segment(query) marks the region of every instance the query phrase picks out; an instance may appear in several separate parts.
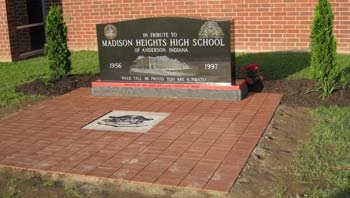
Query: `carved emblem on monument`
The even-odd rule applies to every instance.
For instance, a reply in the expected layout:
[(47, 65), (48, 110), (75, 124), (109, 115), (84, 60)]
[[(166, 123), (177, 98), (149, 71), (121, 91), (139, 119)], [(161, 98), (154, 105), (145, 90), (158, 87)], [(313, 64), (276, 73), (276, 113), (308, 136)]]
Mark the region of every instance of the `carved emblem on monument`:
[(195, 75), (189, 71), (193, 70), (190, 66), (177, 60), (178, 59), (173, 59), (166, 56), (154, 56), (156, 57), (148, 56), (138, 56), (133, 65), (130, 66), (130, 73), (150, 74), (162, 76), (190, 76)]
[(109, 24), (105, 26), (103, 31), (105, 38), (110, 39), (108, 40), (112, 40), (116, 38), (117, 34), (117, 29), (114, 25), (110, 24)]
[(224, 34), (222, 30), (216, 21), (207, 21), (201, 26), (199, 34), (199, 38), (224, 38), (225, 35)]

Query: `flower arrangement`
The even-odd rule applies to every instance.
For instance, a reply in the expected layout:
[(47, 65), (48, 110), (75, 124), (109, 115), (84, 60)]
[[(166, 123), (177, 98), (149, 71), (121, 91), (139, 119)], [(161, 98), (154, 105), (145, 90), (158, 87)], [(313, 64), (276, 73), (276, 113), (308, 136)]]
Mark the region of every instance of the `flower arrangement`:
[(259, 68), (258, 64), (248, 64), (242, 68), (242, 72), (246, 73), (245, 74), (245, 82), (247, 83), (249, 91), (260, 91), (263, 89), (263, 85), (262, 83), (263, 79), (263, 75), (259, 72)]
[(261, 75), (259, 71), (259, 67), (258, 64), (247, 64), (246, 66), (242, 68), (242, 72), (244, 72), (246, 74), (245, 81), (248, 85), (252, 85), (258, 82), (263, 80), (263, 75)]

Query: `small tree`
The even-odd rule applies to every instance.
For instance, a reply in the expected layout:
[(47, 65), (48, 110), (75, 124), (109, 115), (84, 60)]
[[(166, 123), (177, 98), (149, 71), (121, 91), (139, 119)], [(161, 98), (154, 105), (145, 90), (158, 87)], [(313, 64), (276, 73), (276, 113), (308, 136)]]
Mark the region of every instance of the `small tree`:
[(326, 80), (334, 80), (339, 70), (337, 67), (336, 58), (336, 53), (337, 43), (335, 38), (333, 34), (333, 23), (334, 17), (331, 6), (329, 0), (318, 0), (318, 5), (316, 6), (314, 18), (311, 35), (310, 34), (311, 42), (310, 46), (311, 48), (311, 67), (313, 71), (313, 78), (319, 82)]
[(333, 25), (334, 15), (329, 0), (318, 0), (318, 3), (316, 7), (312, 29), (310, 37), (311, 39), (310, 48), (311, 46), (311, 66), (313, 74), (313, 77), (318, 83), (316, 90), (320, 92), (320, 98), (324, 99), (332, 94), (338, 87), (337, 78), (340, 72), (338, 66), (336, 62), (336, 53), (337, 43), (335, 38), (333, 34)]
[(49, 62), (49, 66), (51, 70), (50, 76), (51, 80), (55, 80), (59, 78), (67, 77), (71, 70), (71, 61), (70, 59), (71, 53), (68, 48), (67, 43), (67, 28), (63, 18), (62, 12), (60, 6), (52, 6), (46, 18), (46, 32), (47, 40), (45, 46), (45, 52), (48, 58)]

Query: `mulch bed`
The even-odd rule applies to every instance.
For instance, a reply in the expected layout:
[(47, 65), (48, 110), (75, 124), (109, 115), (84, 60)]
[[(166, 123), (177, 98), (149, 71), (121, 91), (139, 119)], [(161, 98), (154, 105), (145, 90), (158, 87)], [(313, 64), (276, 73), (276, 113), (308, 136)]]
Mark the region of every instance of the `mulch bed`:
[[(323, 105), (327, 106), (332, 105), (338, 105), (343, 106), (350, 105), (350, 90), (349, 88), (338, 90), (325, 100), (319, 99), (319, 93), (315, 92), (307, 93), (306, 95), (306, 91), (313, 86), (314, 86), (315, 82), (311, 80), (269, 80), (264, 82), (264, 88), (263, 92), (272, 93), (283, 93), (284, 95), (282, 101), (283, 104), (291, 106), (297, 106), (312, 107), (312, 108)], [(99, 79), (99, 75), (72, 75), (65, 79), (61, 79), (54, 82), (46, 86), (42, 81), (38, 80), (25, 84), (21, 86), (17, 87), (17, 91), (23, 92), (27, 94), (36, 94), (48, 96), (58, 96), (75, 89), (81, 87), (91, 87), (91, 82)]]
[(283, 93), (284, 95), (282, 99), (282, 103), (291, 106), (297, 106), (310, 107), (312, 108), (323, 105), (323, 106), (336, 105), (343, 106), (350, 105), (350, 89), (346, 88), (338, 90), (329, 97), (324, 100), (319, 98), (319, 93), (317, 92), (306, 93), (308, 89), (312, 88), (315, 84), (315, 82), (311, 80), (270, 80), (268, 81), (264, 81), (265, 88), (264, 88), (263, 92), (272, 93)]
[(36, 80), (32, 82), (24, 84), (16, 88), (17, 91), (22, 92), (26, 94), (39, 95), (50, 96), (48, 97), (61, 95), (68, 92), (81, 87), (91, 87), (91, 82), (96, 80), (99, 79), (99, 75), (73, 75), (64, 79), (60, 79), (53, 82), (47, 85), (40, 80)]

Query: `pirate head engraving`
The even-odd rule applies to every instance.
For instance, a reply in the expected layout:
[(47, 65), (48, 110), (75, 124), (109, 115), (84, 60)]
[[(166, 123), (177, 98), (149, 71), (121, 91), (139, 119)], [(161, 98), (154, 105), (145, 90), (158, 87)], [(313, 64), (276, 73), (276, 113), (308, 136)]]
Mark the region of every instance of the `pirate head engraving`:
[(223, 38), (225, 36), (222, 30), (216, 21), (207, 21), (202, 25), (198, 36), (200, 37), (198, 38)]
[(109, 24), (105, 26), (104, 29), (104, 36), (108, 39), (112, 40), (116, 38), (117, 34), (117, 28), (113, 25), (111, 24)]
[(97, 124), (110, 126), (117, 127), (140, 127), (147, 126), (146, 122), (154, 119), (150, 118), (147, 118), (143, 116), (139, 115), (126, 115), (122, 116), (110, 116), (106, 119), (104, 119), (100, 122)]

